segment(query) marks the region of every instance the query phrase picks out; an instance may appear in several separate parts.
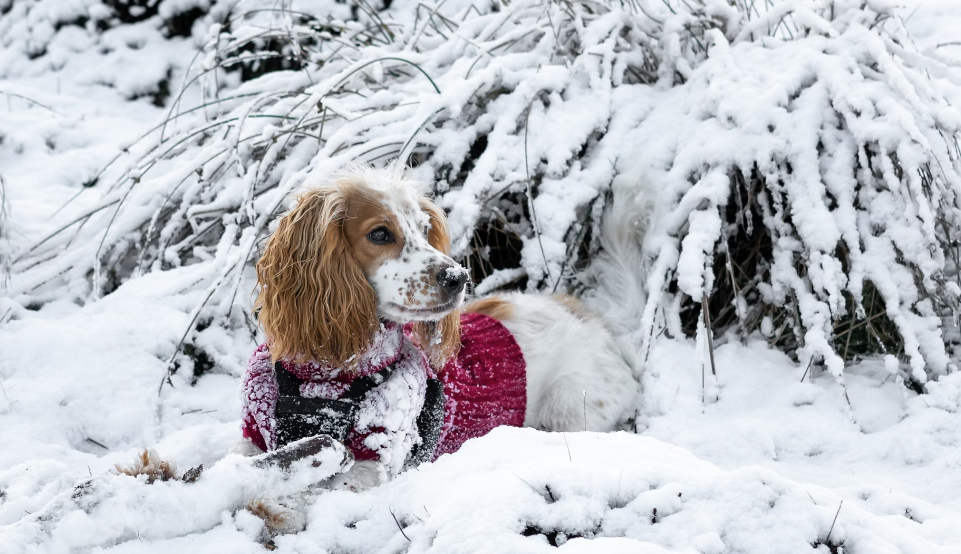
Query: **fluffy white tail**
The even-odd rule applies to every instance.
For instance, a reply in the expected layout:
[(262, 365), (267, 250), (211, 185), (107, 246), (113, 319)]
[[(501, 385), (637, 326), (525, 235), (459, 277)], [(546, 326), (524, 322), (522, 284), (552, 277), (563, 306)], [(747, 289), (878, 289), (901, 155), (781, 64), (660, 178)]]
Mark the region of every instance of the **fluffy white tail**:
[(644, 176), (637, 173), (619, 174), (612, 183), (613, 201), (605, 212), (600, 240), (603, 250), (590, 267), (587, 274), (591, 289), (583, 299), (590, 309), (605, 317), (619, 337), (629, 337), (640, 331), (647, 298), (646, 283), (647, 274), (643, 251), (643, 243), (650, 223), (654, 193)]

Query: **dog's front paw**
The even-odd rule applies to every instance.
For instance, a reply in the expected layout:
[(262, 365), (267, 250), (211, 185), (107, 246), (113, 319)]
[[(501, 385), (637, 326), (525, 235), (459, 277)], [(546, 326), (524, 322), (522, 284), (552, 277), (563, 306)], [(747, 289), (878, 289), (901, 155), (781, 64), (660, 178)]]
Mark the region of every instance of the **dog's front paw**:
[(258, 498), (247, 503), (245, 509), (261, 519), (265, 525), (262, 538), (264, 543), (281, 534), (297, 533), (304, 530), (306, 526), (306, 519), (299, 506), (291, 506), (289, 501), (265, 498)]
[(134, 463), (128, 466), (115, 465), (115, 469), (120, 473), (133, 477), (146, 476), (146, 482), (149, 484), (155, 481), (167, 481), (176, 478), (176, 464), (170, 461), (162, 460), (158, 454), (152, 449), (143, 449), (135, 459)]

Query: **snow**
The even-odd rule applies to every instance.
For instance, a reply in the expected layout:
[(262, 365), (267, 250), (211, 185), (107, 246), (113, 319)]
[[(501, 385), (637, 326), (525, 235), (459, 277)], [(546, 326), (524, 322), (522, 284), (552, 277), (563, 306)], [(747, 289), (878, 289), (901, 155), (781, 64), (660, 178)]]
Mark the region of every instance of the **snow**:
[[(197, 468), (200, 477), (191, 482), (158, 478), (151, 483), (148, 475), (116, 474), (92, 477), (65, 491), (44, 507), (36, 517), (25, 518), (5, 528), (4, 545), (26, 552), (45, 546), (52, 552), (66, 552), (135, 539), (158, 540), (207, 530), (220, 524), (226, 516), (253, 499), (269, 494), (293, 495), (323, 481), (349, 464), (350, 459), (345, 447), (328, 437), (327, 448), (291, 463), (288, 467), (263, 464), (266, 455), (254, 459), (232, 454), (208, 469)], [(301, 445), (315, 439), (305, 439), (291, 446)]]
[[(953, 552), (958, 515), (866, 482), (836, 490), (814, 483), (798, 483), (769, 468), (748, 465), (726, 470), (696, 457), (692, 452), (655, 439), (621, 432), (613, 434), (548, 434), (528, 429), (499, 428), (484, 438), (469, 440), (457, 455), (444, 457), (368, 492), (331, 491), (318, 495), (308, 510), (309, 525), (303, 533), (279, 536), (275, 541), (279, 552), (393, 551), (422, 552), (550, 552), (553, 544), (572, 552), (607, 552), (613, 546), (625, 552), (802, 552), (818, 542), (844, 543), (869, 552)], [(224, 534), (249, 548), (258, 525), (242, 513), (215, 513), (217, 522), (193, 521), (193, 527), (215, 527), (211, 532), (193, 536), (192, 546), (200, 551), (215, 551)], [(150, 487), (124, 476), (108, 478), (121, 494), (144, 494), (142, 508), (146, 512), (179, 494), (193, 499), (195, 490), (206, 477), (194, 484), (162, 483)], [(183, 541), (179, 539), (158, 539), (172, 523), (144, 527), (142, 540), (125, 540), (108, 552), (168, 551)], [(96, 535), (97, 526), (117, 519), (95, 511), (87, 521), (88, 529), (74, 544)], [(229, 458), (216, 467), (221, 473), (236, 471)], [(215, 479), (212, 486), (231, 487)]]
[[(822, 191), (849, 198), (855, 185), (845, 157), (858, 149), (846, 136), (825, 134), (834, 152), (818, 160), (804, 156), (822, 106), (832, 97), (848, 113), (871, 111), (884, 122), (852, 117), (850, 124), (917, 166), (925, 148), (939, 148), (923, 125), (958, 126), (958, 111), (946, 105), (931, 109), (935, 93), (961, 105), (961, 47), (956, 45), (961, 9), (955, 0), (924, 0), (901, 9), (922, 53), (944, 63), (930, 64), (931, 88), (910, 81), (912, 72), (878, 66), (890, 79), (854, 88), (849, 66), (818, 64), (808, 49), (773, 42), (764, 52), (712, 32), (711, 62), (698, 66), (680, 54), (658, 72), (686, 76), (682, 90), (619, 84), (647, 50), (618, 51), (616, 28), (638, 38), (654, 28), (626, 24), (611, 14), (575, 27), (594, 54), (549, 67), (541, 62), (555, 53), (550, 26), (524, 27), (543, 13), (532, 7), (465, 21), (454, 44), (439, 40), (421, 7), (417, 26), (403, 29), (423, 47), (409, 56), (436, 78), (441, 95), (421, 76), (368, 96), (325, 98), (326, 109), (346, 116), (326, 127), (322, 152), (341, 156), (311, 166), (322, 172), (373, 146), (405, 145), (416, 128), (443, 108), (440, 126), (418, 134), (417, 144), (436, 149), (436, 164), (460, 162), (482, 133), (491, 144), (469, 175), (438, 200), (453, 213), (455, 247), (463, 249), (482, 213), (481, 200), (505, 186), (523, 194), (528, 170), (543, 177), (534, 203), (541, 240), (526, 241), (523, 268), (495, 273), (478, 290), (492, 290), (523, 275), (559, 278), (572, 227), (615, 176), (626, 186), (645, 178), (664, 193), (636, 226), (652, 230), (645, 244), (649, 291), (659, 290), (674, 267), (681, 288), (695, 297), (716, 277), (705, 269), (725, 192), (716, 173), (687, 179), (706, 159), (777, 172), (772, 155), (795, 155), (798, 182), (784, 184), (808, 210), (794, 222), (811, 247), (811, 296), (799, 305), (813, 332), (807, 343), (829, 360), (826, 366), (794, 362), (760, 337), (715, 336), (717, 377), (706, 376), (704, 342), (683, 338), (670, 308), (678, 299), (642, 295), (634, 275), (602, 275), (591, 305), (600, 306), (643, 360), (643, 391), (637, 402), (637, 433), (551, 435), (529, 429), (501, 429), (377, 488), (361, 493), (325, 491), (309, 498), (306, 531), (275, 538), (279, 552), (545, 552), (620, 553), (825, 552), (843, 540), (845, 552), (961, 553), (961, 377), (956, 354), (941, 344), (942, 328), (911, 275), (888, 263), (894, 245), (931, 276), (944, 261), (928, 248), (933, 216), (914, 182), (881, 181), (865, 213), (831, 212), (819, 204)], [(211, 41), (202, 19), (190, 37), (165, 36), (162, 19), (202, 2), (160, 2), (158, 17), (96, 33), (105, 5), (92, 1), (1, 2), (0, 49), (0, 170), (7, 213), (0, 221), (0, 256), (19, 256), (67, 222), (105, 205), (104, 221), (129, 190), (111, 238), (121, 244), (151, 220), (165, 243), (184, 239), (159, 214), (158, 195), (180, 187), (173, 218), (196, 230), (216, 219), (222, 238), (157, 254), (116, 287), (106, 261), (94, 294), (89, 279), (104, 227), (88, 228), (39, 246), (42, 261), (17, 267), (0, 299), (0, 552), (261, 552), (262, 521), (237, 506), (252, 496), (291, 493), (304, 488), (225, 466), (209, 485), (144, 482), (109, 473), (148, 446), (183, 469), (217, 464), (240, 435), (239, 375), (260, 338), (247, 316), (252, 279), (246, 262), (257, 238), (218, 206), (246, 205), (244, 216), (267, 228), (267, 217), (303, 179), (319, 148), (301, 142), (270, 170), (267, 163), (245, 173), (255, 140), (268, 143), (286, 124), (254, 117), (215, 146), (231, 145), (221, 158), (214, 146), (186, 143), (135, 187), (123, 180), (160, 141), (135, 142), (168, 115), (197, 106), (198, 88), (178, 108), (153, 106), (156, 82), (169, 72), (172, 92), (185, 77), (197, 47)], [(908, 365), (891, 354), (839, 368), (821, 331), (857, 279), (846, 277), (830, 255), (839, 239), (855, 243), (877, 222), (899, 223), (865, 249), (861, 271), (912, 309), (889, 308), (910, 340)], [(182, 116), (164, 131), (180, 140), (199, 121), (222, 114), (283, 115), (300, 99), (266, 102), (274, 87), (310, 87), (303, 72), (284, 72), (265, 82), (204, 82), (209, 94), (254, 94), (262, 109), (235, 99)], [(36, 518), (92, 477), (111, 484), (103, 510), (68, 510), (54, 535), (35, 532)], [(851, 25), (847, 35), (831, 27), (812, 42), (884, 63), (881, 47), (898, 50)], [(213, 194), (194, 171), (233, 159), (227, 185)], [(333, 66), (307, 95), (330, 89), (355, 68), (354, 61)], [(903, 368), (935, 377), (920, 395), (902, 386)], [(493, 84), (511, 89), (475, 114), (474, 94)], [(765, 291), (771, 303), (781, 302), (799, 281), (787, 275)], [(259, 172), (277, 174), (277, 188), (255, 197), (249, 193)], [(669, 32), (655, 45), (661, 53), (691, 48)], [(580, 145), (600, 130), (588, 159), (571, 162)], [(451, 16), (467, 12), (467, 1), (450, 2), (435, 9)], [(753, 110), (762, 103), (783, 105), (805, 85), (789, 111)], [(374, 81), (390, 79), (391, 63), (381, 62), (369, 72)], [(784, 269), (802, 245), (783, 238)], [(210, 359), (172, 355), (182, 341)], [(669, 12), (662, 2), (641, 2), (658, 18)], [(119, 158), (94, 188), (83, 189), (119, 153)], [(85, 13), (91, 18), (85, 26), (54, 27)], [(799, 18), (816, 28), (825, 22), (802, 8)], [(738, 36), (765, 29), (770, 20), (758, 19)], [(637, 328), (643, 314), (659, 334)], [(195, 317), (207, 326), (184, 336)], [(727, 2), (712, 2), (717, 14), (730, 13)], [(350, 8), (337, 4), (335, 17), (348, 18)], [(372, 105), (384, 110), (358, 119)], [(687, 224), (699, 233), (676, 235)], [(393, 10), (398, 22), (415, 18)], [(31, 58), (44, 43), (48, 55)]]

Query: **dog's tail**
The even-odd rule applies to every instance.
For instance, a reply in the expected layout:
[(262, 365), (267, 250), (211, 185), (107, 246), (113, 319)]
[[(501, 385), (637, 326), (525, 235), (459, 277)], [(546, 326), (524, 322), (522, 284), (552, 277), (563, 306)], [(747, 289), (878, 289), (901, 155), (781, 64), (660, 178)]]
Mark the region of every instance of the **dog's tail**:
[(603, 250), (587, 270), (588, 281), (591, 286), (584, 299), (588, 307), (605, 318), (618, 336), (626, 338), (634, 335), (640, 331), (647, 301), (646, 280), (648, 272), (643, 246), (650, 224), (653, 210), (654, 192), (642, 174), (621, 173), (612, 182), (612, 199), (604, 214), (600, 240)]

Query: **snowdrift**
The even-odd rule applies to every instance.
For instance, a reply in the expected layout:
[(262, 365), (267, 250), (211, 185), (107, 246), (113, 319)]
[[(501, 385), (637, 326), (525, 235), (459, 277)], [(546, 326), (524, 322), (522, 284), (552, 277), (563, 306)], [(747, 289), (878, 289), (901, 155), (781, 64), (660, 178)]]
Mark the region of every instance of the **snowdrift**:
[[(379, 488), (361, 494), (338, 491), (320, 492), (309, 508), (307, 531), (275, 538), (276, 552), (475, 552), (504, 553), (567, 552), (720, 554), (724, 552), (858, 552), (914, 554), (957, 551), (940, 542), (945, 529), (958, 519), (930, 517), (923, 521), (874, 514), (817, 485), (801, 485), (765, 468), (746, 466), (728, 472), (696, 458), (690, 452), (653, 439), (627, 434), (549, 434), (527, 429), (499, 428), (487, 436), (469, 441), (461, 451), (420, 467)], [(89, 548), (97, 536), (120, 536), (124, 539), (100, 544), (111, 552), (166, 552), (186, 548), (196, 552), (257, 552), (263, 523), (245, 511), (217, 513), (215, 501), (188, 502), (207, 477), (194, 484), (145, 483), (121, 475), (112, 479), (109, 498), (57, 521), (46, 544), (31, 543), (22, 523), (0, 530), (0, 543), (19, 552), (65, 552), (73, 548)], [(110, 512), (109, 507), (120, 505), (114, 498), (142, 499), (138, 509), (149, 515), (160, 494), (169, 513), (156, 512), (156, 520)], [(158, 540), (178, 523), (187, 531), (208, 531), (188, 537)], [(227, 497), (237, 484), (222, 478), (217, 481)], [(137, 520), (143, 528), (119, 530)], [(175, 490), (180, 490), (185, 502), (177, 504)], [(171, 488), (154, 494), (149, 488)]]

